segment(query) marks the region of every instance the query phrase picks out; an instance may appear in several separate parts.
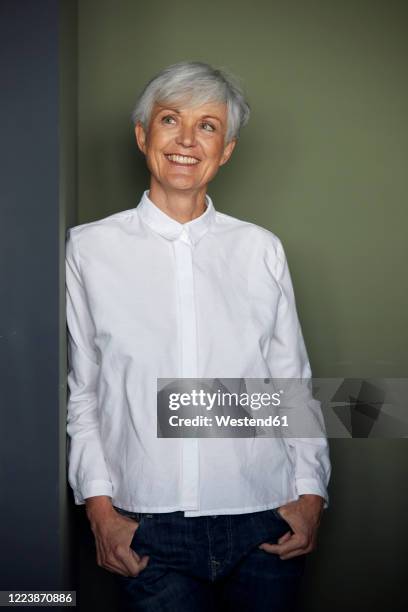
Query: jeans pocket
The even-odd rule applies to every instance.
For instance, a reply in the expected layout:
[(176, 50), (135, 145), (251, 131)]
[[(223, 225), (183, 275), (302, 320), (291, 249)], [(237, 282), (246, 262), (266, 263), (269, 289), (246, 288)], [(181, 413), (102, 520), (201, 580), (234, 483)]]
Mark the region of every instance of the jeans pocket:
[(137, 544), (137, 540), (140, 535), (140, 530), (142, 526), (143, 522), (143, 516), (142, 514), (141, 516), (139, 512), (139, 519), (137, 522), (138, 524), (134, 533), (131, 541), (129, 545), (131, 549), (136, 550), (135, 547)]
[(279, 512), (279, 510), (275, 508), (274, 507), (271, 511), (274, 517), (279, 520), (283, 522), (287, 523), (287, 522)]

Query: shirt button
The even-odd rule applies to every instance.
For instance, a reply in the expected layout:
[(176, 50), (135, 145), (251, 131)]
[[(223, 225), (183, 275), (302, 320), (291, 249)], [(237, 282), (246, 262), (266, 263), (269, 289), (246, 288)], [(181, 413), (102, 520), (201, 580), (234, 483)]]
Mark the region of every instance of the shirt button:
[(183, 228), (180, 235), (180, 239), (184, 241), (185, 242), (190, 243), (190, 238), (188, 230), (185, 228)]

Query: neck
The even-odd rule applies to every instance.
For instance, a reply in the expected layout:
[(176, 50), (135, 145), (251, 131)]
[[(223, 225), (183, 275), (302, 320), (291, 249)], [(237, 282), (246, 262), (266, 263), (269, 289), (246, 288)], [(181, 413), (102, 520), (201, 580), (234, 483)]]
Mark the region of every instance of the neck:
[(206, 203), (205, 198), (206, 192), (206, 188), (196, 191), (169, 189), (164, 190), (162, 186), (155, 181), (151, 181), (150, 187), (148, 195), (150, 200), (165, 213), (180, 223), (184, 224), (202, 215), (206, 209)]

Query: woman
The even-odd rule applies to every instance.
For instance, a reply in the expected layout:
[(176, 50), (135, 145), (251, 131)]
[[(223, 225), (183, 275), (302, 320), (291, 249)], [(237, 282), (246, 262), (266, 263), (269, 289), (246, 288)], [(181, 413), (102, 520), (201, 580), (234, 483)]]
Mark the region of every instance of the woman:
[(77, 505), (84, 504), (95, 538), (98, 565), (116, 574), (122, 588), (124, 610), (208, 610), (217, 602), (226, 610), (291, 610), (307, 553), (314, 549), (323, 507), (327, 507), (330, 464), (326, 439), (214, 438), (157, 438), (156, 387), (157, 378), (310, 378), (310, 367), (296, 312), (294, 294), (284, 251), (278, 236), (263, 228), (218, 212), (207, 192), (208, 184), (233, 153), (241, 128), (248, 122), (249, 108), (238, 82), (229, 74), (201, 62), (183, 62), (166, 67), (145, 86), (133, 114), (137, 144), (145, 157), (151, 175), (149, 190), (144, 192), (137, 207), (69, 229), (67, 244), (67, 312), (70, 370), (68, 376), (70, 390), (67, 431), (70, 437), (69, 478)]

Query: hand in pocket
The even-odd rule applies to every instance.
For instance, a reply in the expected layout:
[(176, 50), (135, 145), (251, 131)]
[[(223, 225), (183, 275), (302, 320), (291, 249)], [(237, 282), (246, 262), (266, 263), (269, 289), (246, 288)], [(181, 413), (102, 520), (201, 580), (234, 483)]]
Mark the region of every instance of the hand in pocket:
[(149, 559), (148, 555), (139, 556), (130, 546), (136, 531), (139, 527), (139, 523), (130, 518), (113, 511), (108, 517), (93, 524), (92, 529), (95, 539), (97, 554), (97, 564), (111, 572), (126, 576), (137, 576), (147, 566)]

